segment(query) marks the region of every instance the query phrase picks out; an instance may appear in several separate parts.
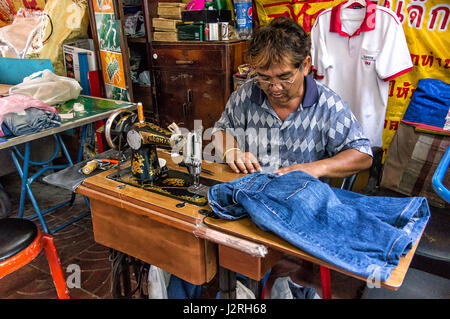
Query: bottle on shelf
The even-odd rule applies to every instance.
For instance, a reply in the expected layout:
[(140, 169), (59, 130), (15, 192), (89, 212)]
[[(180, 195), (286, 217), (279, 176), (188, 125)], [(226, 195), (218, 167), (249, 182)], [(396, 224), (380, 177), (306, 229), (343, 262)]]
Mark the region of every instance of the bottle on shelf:
[(234, 0), (234, 7), (236, 23), (236, 27), (237, 37), (240, 39), (250, 39), (252, 35), (252, 0)]

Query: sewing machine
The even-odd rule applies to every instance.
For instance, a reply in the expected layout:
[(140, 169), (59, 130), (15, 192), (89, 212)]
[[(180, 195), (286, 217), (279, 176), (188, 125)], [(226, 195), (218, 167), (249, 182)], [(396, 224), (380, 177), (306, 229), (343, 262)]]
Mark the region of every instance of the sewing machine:
[[(109, 178), (182, 200), (199, 205), (206, 205), (209, 186), (214, 185), (216, 181), (203, 178), (200, 184), (200, 179), (202, 155), (202, 127), (190, 132), (183, 132), (174, 122), (166, 129), (145, 121), (142, 104), (138, 102), (137, 113), (129, 111), (118, 111), (109, 117), (105, 126), (105, 136), (109, 146), (114, 149), (121, 151), (128, 148), (131, 150), (130, 168), (123, 170), (119, 168), (117, 172), (108, 176)], [(158, 159), (157, 147), (170, 148), (177, 159), (180, 150), (182, 154), (182, 160), (179, 164), (187, 168), (188, 174), (177, 170), (170, 170)]]

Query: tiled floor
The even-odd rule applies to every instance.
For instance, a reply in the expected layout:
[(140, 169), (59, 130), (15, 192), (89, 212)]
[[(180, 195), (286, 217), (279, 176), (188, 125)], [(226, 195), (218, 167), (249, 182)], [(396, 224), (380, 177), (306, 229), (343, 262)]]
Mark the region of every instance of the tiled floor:
[[(81, 283), (80, 288), (70, 288), (71, 298), (80, 299), (109, 299), (113, 298), (111, 291), (111, 263), (109, 259), (109, 248), (95, 243), (91, 220), (89, 216), (57, 232), (54, 236), (55, 244), (67, 279), (71, 272), (66, 272), (68, 266), (72, 264), (79, 265), (81, 272)], [(0, 280), (0, 299), (40, 299), (57, 298), (56, 292), (53, 285), (45, 255), (41, 253), (34, 261), (17, 271)], [(366, 283), (332, 271), (331, 274), (333, 297), (346, 299), (359, 298), (361, 289)], [(70, 192), (65, 190), (48, 185), (44, 182), (36, 181), (32, 187), (42, 210), (70, 198)], [(64, 207), (44, 216), (49, 228), (56, 227), (73, 216), (78, 216), (88, 209), (82, 196), (77, 196), (74, 205), (70, 207)], [(20, 187), (20, 180), (16, 173), (0, 177), (0, 181), (10, 194), (13, 206), (13, 217), (17, 216)], [(312, 275), (299, 279), (301, 284), (314, 287), (321, 295), (319, 268), (315, 265), (312, 270)], [(216, 276), (211, 283), (204, 286), (202, 298), (214, 298), (216, 294), (218, 278)], [(27, 199), (25, 209), (25, 216), (31, 216), (35, 212)], [(35, 220), (39, 226), (39, 221)]]

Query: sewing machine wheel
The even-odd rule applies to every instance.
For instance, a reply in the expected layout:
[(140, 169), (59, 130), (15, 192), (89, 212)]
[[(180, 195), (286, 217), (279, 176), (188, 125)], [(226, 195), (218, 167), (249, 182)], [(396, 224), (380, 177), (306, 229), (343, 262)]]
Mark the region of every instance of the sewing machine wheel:
[(126, 135), (129, 130), (133, 124), (136, 120), (137, 114), (131, 111), (127, 110), (119, 110), (111, 115), (108, 119), (105, 126), (105, 137), (108, 144), (111, 148), (116, 150), (121, 149), (126, 145), (127, 140)]

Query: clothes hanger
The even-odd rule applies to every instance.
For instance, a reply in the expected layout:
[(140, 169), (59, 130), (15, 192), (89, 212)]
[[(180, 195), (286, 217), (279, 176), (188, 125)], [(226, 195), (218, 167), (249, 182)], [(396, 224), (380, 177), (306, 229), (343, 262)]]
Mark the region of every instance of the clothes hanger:
[(366, 4), (366, 0), (350, 0), (348, 1), (343, 5), (341, 9), (344, 9), (349, 7), (355, 4), (358, 4), (363, 7), (366, 7), (367, 3)]
[[(345, 9), (354, 5), (358, 5), (362, 7), (363, 8), (367, 7), (367, 3), (366, 0), (348, 0), (341, 8), (341, 10)], [(358, 18), (349, 17), (342, 18), (342, 20), (343, 20), (362, 21), (362, 19)]]

